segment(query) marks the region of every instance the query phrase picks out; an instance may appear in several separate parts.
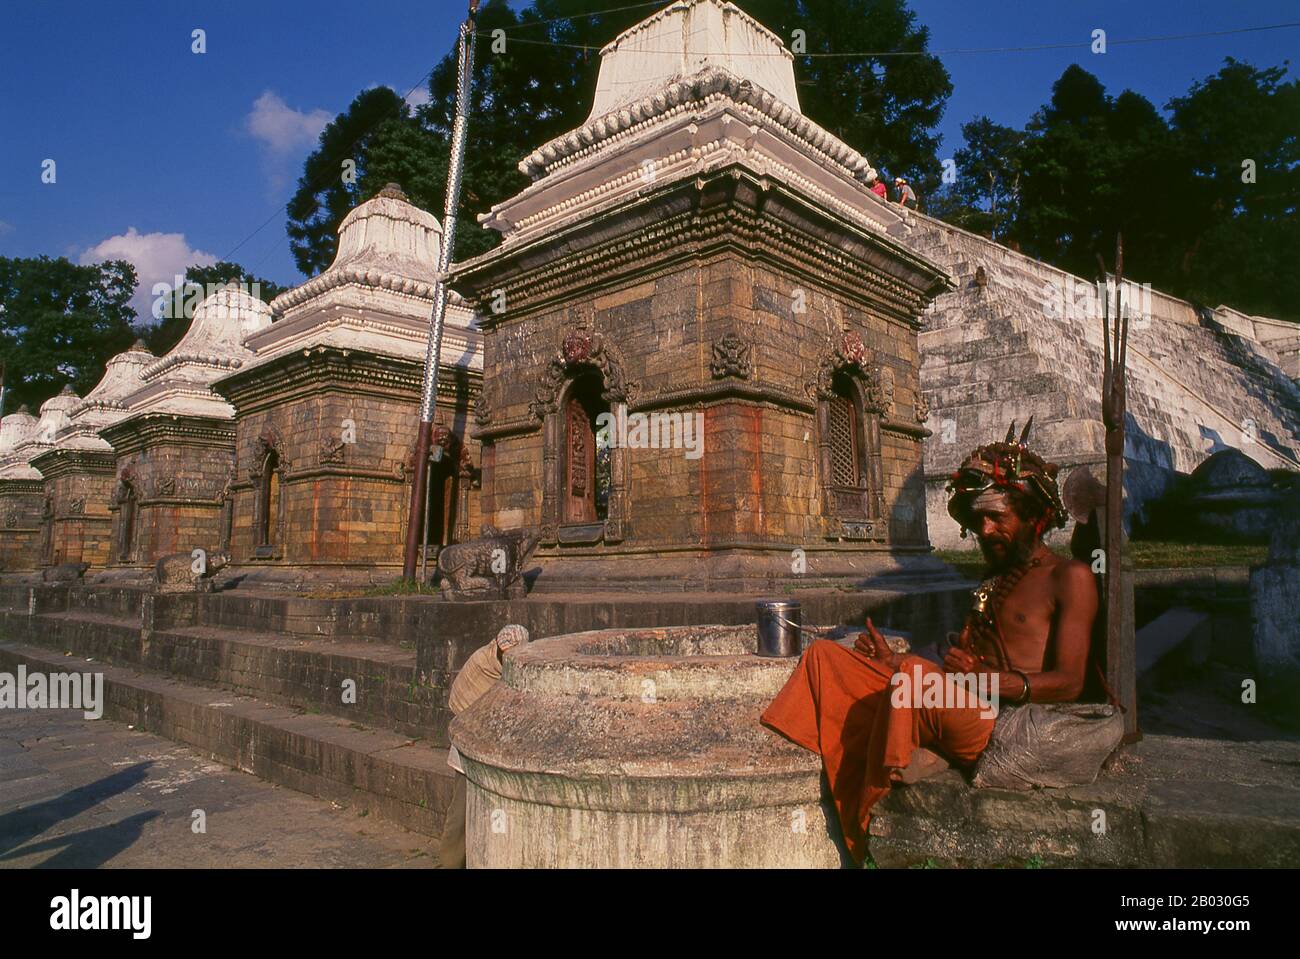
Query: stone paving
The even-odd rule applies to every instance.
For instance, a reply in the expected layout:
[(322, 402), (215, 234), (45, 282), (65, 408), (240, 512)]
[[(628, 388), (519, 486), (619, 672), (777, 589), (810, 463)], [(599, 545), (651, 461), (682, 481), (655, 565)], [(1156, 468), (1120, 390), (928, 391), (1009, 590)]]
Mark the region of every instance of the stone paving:
[[(432, 839), (283, 788), (208, 760), (195, 751), (114, 721), (87, 721), (77, 710), (0, 710), (0, 868), (190, 867), (436, 868), (437, 844)], [(206, 833), (194, 832), (196, 809), (206, 814)]]

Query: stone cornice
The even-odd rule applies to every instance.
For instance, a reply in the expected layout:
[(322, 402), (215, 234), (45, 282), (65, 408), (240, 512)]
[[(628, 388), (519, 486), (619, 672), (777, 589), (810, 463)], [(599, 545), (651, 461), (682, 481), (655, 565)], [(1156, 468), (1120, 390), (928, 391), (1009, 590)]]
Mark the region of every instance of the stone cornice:
[[(347, 350), (360, 350), (393, 357), (397, 360), (414, 360), (422, 363), (427, 350), (429, 317), (395, 314), (374, 304), (322, 302), (313, 309), (304, 309), (249, 337), (245, 344), (259, 355), (257, 360), (246, 365), (244, 369), (255, 369), (285, 354), (321, 346)], [(442, 343), (442, 362), (444, 367), (461, 366), (469, 369), (481, 368), (481, 332), (472, 324), (473, 318), (465, 307), (459, 306), (447, 314)]]
[[(367, 288), (381, 289), (422, 301), (432, 307), (434, 292), (434, 284), (402, 275), (355, 267), (344, 267), (337, 269), (331, 269), (276, 297), (272, 304), (273, 315), (280, 316), (292, 309), (333, 289), (351, 285)], [(449, 291), (448, 305), (465, 306), (463, 299), (453, 291)]]
[(91, 450), (55, 447), (34, 458), (31, 465), (40, 471), (47, 480), (73, 473), (112, 473), (115, 469), (115, 456), (112, 450)]
[(170, 370), (180, 366), (188, 366), (223, 371), (237, 369), (244, 363), (240, 358), (215, 354), (203, 354), (191, 352), (172, 352), (161, 358), (143, 371), (140, 378), (145, 382), (152, 382)]
[[(287, 400), (332, 389), (393, 400), (419, 401), (424, 364), (364, 350), (350, 350), (327, 346), (318, 346), (307, 350), (294, 351), (217, 381), (213, 387), (230, 401), (242, 415), (282, 404)], [(482, 374), (465, 368), (441, 366), (437, 395), (450, 399), (475, 396), (481, 386)]]
[(874, 170), (865, 157), (806, 117), (798, 110), (765, 90), (718, 67), (709, 67), (691, 76), (669, 84), (657, 93), (620, 109), (589, 121), (582, 126), (543, 145), (519, 163), (520, 171), (536, 180), (609, 146), (613, 139), (637, 135), (664, 118), (695, 109), (703, 102), (722, 97), (751, 106), (796, 138), (865, 181)]
[(43, 479), (0, 479), (0, 497), (9, 496), (17, 496), (43, 494), (44, 488)]
[(145, 447), (173, 443), (178, 445), (210, 448), (233, 449), (235, 434), (233, 422), (229, 420), (161, 413), (146, 413), (130, 417), (101, 431), (101, 436), (112, 445), (117, 456), (138, 452)]
[(679, 261), (725, 247), (771, 263), (785, 272), (804, 270), (820, 284), (918, 329), (920, 313), (937, 294), (952, 287), (945, 272), (886, 237), (861, 228), (820, 204), (735, 163), (689, 181), (679, 181), (643, 195), (616, 211), (602, 213), (552, 234), (500, 248), (453, 267), (452, 280), (472, 302), (486, 299), (497, 289), (504, 289), (508, 309), (499, 316), (484, 310), (479, 323), (485, 328), (570, 298), (608, 288), (674, 260)]
[(932, 431), (925, 427), (918, 424), (889, 419), (882, 419), (880, 427), (883, 431), (908, 437), (913, 439), (920, 440), (932, 435)]

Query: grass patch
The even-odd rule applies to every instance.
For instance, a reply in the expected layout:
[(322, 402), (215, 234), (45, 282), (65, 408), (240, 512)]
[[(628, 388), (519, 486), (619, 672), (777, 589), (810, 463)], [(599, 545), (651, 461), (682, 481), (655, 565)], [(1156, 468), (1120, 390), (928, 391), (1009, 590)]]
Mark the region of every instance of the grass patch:
[[(1222, 544), (1196, 544), (1161, 541), (1129, 541), (1126, 547), (1136, 569), (1197, 568), (1222, 567), (1247, 567), (1265, 563), (1269, 547), (1262, 545)], [(935, 550), (936, 557), (951, 565), (965, 577), (976, 580), (983, 574), (984, 566), (982, 555), (977, 548), (961, 550)], [(1069, 556), (1068, 544), (1062, 542), (1048, 545), (1058, 555)]]

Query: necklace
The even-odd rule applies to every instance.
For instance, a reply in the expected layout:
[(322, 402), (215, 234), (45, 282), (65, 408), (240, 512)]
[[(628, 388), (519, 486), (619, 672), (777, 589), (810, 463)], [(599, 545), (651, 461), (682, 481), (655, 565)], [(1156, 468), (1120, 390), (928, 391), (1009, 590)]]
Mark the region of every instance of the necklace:
[(1010, 668), (1010, 662), (1002, 642), (1000, 630), (997, 624), (997, 617), (1003, 603), (1007, 597), (1030, 570), (1042, 564), (1044, 547), (1040, 544), (1029, 559), (1002, 573), (985, 580), (972, 592), (973, 602), (968, 624), (972, 642), (970, 646), (978, 651), (979, 641), (983, 640), (985, 645), (993, 647), (999, 661), (996, 665), (1001, 669)]

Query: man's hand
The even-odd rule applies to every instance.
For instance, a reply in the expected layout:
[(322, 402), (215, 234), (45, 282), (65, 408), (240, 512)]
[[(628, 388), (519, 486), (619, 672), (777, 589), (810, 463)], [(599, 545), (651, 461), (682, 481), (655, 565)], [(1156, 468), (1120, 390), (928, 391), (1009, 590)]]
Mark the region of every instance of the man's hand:
[(983, 667), (982, 661), (970, 651), (952, 645), (945, 656), (943, 665), (946, 672), (951, 673), (970, 673), (979, 672)]
[(866, 622), (867, 628), (866, 632), (859, 633), (855, 643), (855, 649), (869, 657), (891, 668), (896, 668), (903, 658), (898, 654), (893, 652), (884, 638), (875, 628), (872, 621), (869, 617)]

